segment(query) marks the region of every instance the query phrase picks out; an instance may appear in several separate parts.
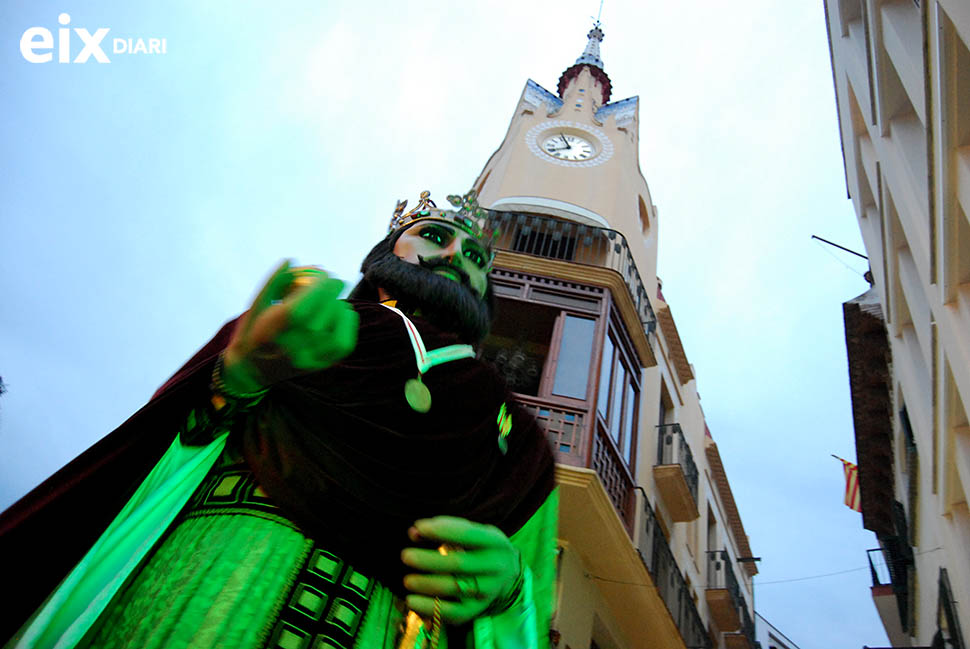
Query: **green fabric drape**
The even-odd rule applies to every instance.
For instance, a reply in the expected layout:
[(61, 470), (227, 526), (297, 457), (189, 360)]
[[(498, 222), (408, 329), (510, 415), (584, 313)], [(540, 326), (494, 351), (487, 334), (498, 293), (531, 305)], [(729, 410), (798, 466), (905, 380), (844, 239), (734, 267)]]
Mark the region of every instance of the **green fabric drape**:
[(183, 446), (177, 438), (115, 519), (89, 551), (20, 631), (6, 644), (6, 649), (46, 648), (55, 649), (72, 649), (91, 627), (130, 574), (167, 529), (223, 451), (227, 435), (223, 434), (206, 446)]
[(94, 630), (79, 646), (85, 649), (212, 649), (216, 647), (232, 647), (236, 649), (259, 649), (267, 640), (296, 576), (313, 544), (297, 530), (276, 521), (252, 515), (199, 515), (178, 522), (131, 581), (123, 589), (99, 619)]
[[(231, 631), (233, 646), (248, 648), (261, 646), (275, 609), (288, 587), (287, 566), (272, 570), (272, 583), (263, 583), (256, 598), (253, 583), (237, 585), (251, 592), (247, 598), (237, 597), (224, 606), (234, 607), (235, 614), (220, 621), (205, 605), (169, 603), (183, 589), (194, 594), (206, 588), (225, 589), (219, 574), (229, 574), (236, 581), (241, 563), (262, 561), (257, 554), (277, 554), (276, 562), (300, 562), (306, 537), (277, 523), (244, 516), (217, 516), (183, 523), (164, 542), (145, 570), (149, 579), (136, 585), (100, 623), (109, 634), (120, 633), (126, 643), (147, 624), (152, 630), (138, 646), (221, 646), (227, 636), (226, 619), (251, 619), (252, 623)], [(73, 649), (98, 620), (129, 575), (168, 528), (223, 451), (227, 437), (223, 435), (205, 447), (184, 447), (178, 438), (97, 543), (6, 648)], [(558, 494), (555, 490), (511, 540), (521, 553), (527, 571), (521, 596), (507, 612), (477, 619), (473, 626), (475, 649), (546, 649), (554, 594)], [(390, 590), (378, 584), (354, 645), (358, 649), (392, 649), (399, 613)], [(223, 568), (206, 574), (216, 583), (209, 585), (178, 574), (180, 549), (197, 542), (198, 535), (210, 535), (213, 524), (220, 529), (203, 543), (203, 554), (217, 556), (221, 547), (226, 553)], [(133, 611), (168, 611), (169, 616), (156, 625), (125, 613), (124, 602), (141, 599)], [(246, 551), (256, 532), (272, 540), (272, 549), (264, 545), (264, 553)], [(251, 576), (265, 574), (266, 570), (253, 570)], [(243, 530), (253, 524), (260, 530)], [(90, 641), (102, 646), (100, 637)], [(201, 601), (210, 602), (217, 598), (205, 597)]]

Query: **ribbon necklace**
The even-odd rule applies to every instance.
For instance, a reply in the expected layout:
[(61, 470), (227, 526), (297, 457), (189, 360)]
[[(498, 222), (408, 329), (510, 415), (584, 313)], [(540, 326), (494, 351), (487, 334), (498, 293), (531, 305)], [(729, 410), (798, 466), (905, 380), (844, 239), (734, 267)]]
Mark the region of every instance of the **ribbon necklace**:
[(451, 361), (475, 357), (475, 352), (472, 346), (467, 344), (455, 344), (428, 351), (416, 327), (404, 313), (387, 303), (381, 305), (399, 315), (403, 320), (414, 350), (418, 374), (416, 378), (409, 379), (405, 384), (404, 391), (406, 400), (411, 408), (417, 412), (422, 413), (428, 412), (431, 407), (431, 396), (427, 386), (422, 383), (422, 375), (433, 367)]

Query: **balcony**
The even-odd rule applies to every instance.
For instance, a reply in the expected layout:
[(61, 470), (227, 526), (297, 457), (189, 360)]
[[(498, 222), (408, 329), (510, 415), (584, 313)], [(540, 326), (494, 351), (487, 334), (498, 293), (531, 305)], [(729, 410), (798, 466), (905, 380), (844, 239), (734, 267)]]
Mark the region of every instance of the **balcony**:
[(756, 640), (754, 623), (746, 607), (742, 606), (739, 610), (741, 617), (741, 624), (739, 632), (735, 633), (724, 633), (724, 637), (726, 649), (757, 649), (758, 645)]
[[(679, 591), (654, 585), (655, 581), (651, 574), (653, 540), (647, 544), (650, 548), (646, 554), (636, 546), (596, 472), (592, 469), (558, 463), (555, 470), (560, 499), (559, 538), (581, 561), (582, 573), (574, 573), (582, 592), (570, 590), (577, 581), (563, 582), (563, 602), (588, 601), (591, 588), (597, 590), (626, 642), (626, 649), (657, 649), (660, 638), (665, 649), (711, 649), (704, 628), (695, 611), (684, 611), (694, 605), (681, 578)], [(667, 565), (673, 561), (668, 550), (663, 556)], [(664, 573), (674, 572), (679, 577), (679, 571), (675, 568)], [(679, 642), (682, 632), (687, 640)], [(595, 581), (588, 581), (591, 575), (596, 575)], [(676, 619), (671, 611), (678, 611)]]
[(711, 616), (720, 632), (735, 632), (741, 629), (741, 619), (739, 610), (744, 607), (744, 601), (739, 584), (734, 574), (727, 550), (707, 552), (707, 587), (705, 591), (705, 596)]
[(873, 584), (871, 593), (890, 640), (896, 635), (904, 638), (912, 629), (914, 601), (911, 591), (914, 567), (914, 553), (909, 541), (910, 533), (905, 507), (898, 501), (893, 501), (892, 514), (894, 534), (878, 534), (880, 548), (868, 551)]
[(676, 423), (658, 426), (658, 462), (653, 469), (655, 482), (672, 520), (676, 522), (688, 522), (700, 517), (697, 505), (698, 471), (680, 425)]
[(585, 410), (567, 408), (528, 395), (516, 394), (516, 400), (535, 417), (539, 424), (545, 428), (556, 454), (556, 462), (574, 467), (594, 469), (631, 539), (633, 535), (635, 513), (633, 505), (633, 479), (608, 434), (597, 425), (595, 435), (590, 435), (589, 416)]
[[(635, 316), (646, 337), (656, 328), (656, 318), (648, 295), (625, 237), (615, 230), (575, 223), (545, 216), (512, 212), (495, 212), (491, 221), (501, 233), (496, 243), (496, 249), (531, 256), (612, 270), (622, 279), (631, 300)], [(583, 280), (582, 275), (570, 279)], [(562, 274), (553, 272), (557, 276)]]
[[(903, 621), (907, 611), (908, 582), (905, 562), (894, 561), (892, 553), (885, 548), (875, 548), (867, 551), (872, 580), (871, 594), (878, 613), (891, 644), (895, 646), (904, 646), (910, 639), (904, 631)], [(892, 547), (891, 543), (886, 547)]]
[(639, 539), (638, 551), (674, 623), (679, 631), (685, 646), (689, 649), (711, 649), (711, 639), (699, 614), (686, 582), (648, 501), (644, 497), (643, 526)]

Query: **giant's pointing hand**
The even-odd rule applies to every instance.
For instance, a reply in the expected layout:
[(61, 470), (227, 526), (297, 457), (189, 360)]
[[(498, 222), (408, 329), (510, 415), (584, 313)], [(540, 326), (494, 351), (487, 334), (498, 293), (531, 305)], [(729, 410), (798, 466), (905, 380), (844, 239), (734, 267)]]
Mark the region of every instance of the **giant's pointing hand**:
[(338, 299), (344, 282), (330, 277), (320, 269), (309, 267), (291, 268), (287, 259), (276, 270), (259, 293), (249, 310), (240, 318), (224, 356), (223, 378), (230, 390), (237, 393), (252, 393), (291, 377), (329, 367), (347, 356), (355, 348), (359, 321), (357, 314), (347, 302)]

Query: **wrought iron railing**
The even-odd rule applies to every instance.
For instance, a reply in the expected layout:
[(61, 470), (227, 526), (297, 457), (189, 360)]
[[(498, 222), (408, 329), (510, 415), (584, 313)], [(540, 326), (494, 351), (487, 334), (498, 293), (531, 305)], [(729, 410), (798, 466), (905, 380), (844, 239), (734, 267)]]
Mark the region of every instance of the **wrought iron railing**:
[(657, 464), (662, 465), (679, 464), (682, 468), (687, 486), (696, 504), (697, 498), (699, 474), (689, 446), (679, 423), (658, 425), (658, 441)]
[(656, 587), (683, 639), (685, 646), (689, 649), (711, 649), (711, 641), (686, 582), (678, 566), (664, 534), (657, 521), (653, 509), (644, 497), (643, 524), (638, 542), (638, 551), (652, 578)]
[(649, 297), (637, 268), (630, 248), (623, 234), (615, 230), (582, 224), (541, 215), (512, 212), (495, 212), (491, 220), (501, 232), (495, 247), (514, 252), (611, 269), (615, 271), (624, 279), (645, 333), (649, 335), (656, 328), (656, 319)]
[(909, 541), (910, 537), (909, 527), (904, 506), (898, 501), (894, 501), (892, 510), (893, 524), (896, 534), (891, 536), (882, 534), (877, 535), (888, 570), (893, 591), (896, 597), (902, 630), (909, 631), (913, 622), (914, 606), (910, 593), (911, 589), (912, 571), (914, 563), (914, 553)]
[(900, 621), (903, 630), (908, 630), (909, 626), (910, 606), (910, 574), (913, 563), (913, 554), (906, 538), (902, 536), (888, 537), (884, 536), (879, 539), (882, 547), (867, 550), (873, 586), (891, 585), (893, 593), (896, 599)]
[(725, 550), (707, 552), (707, 589), (723, 589), (727, 590), (735, 607), (742, 608), (745, 604), (739, 583), (736, 578), (732, 567), (729, 553)]

